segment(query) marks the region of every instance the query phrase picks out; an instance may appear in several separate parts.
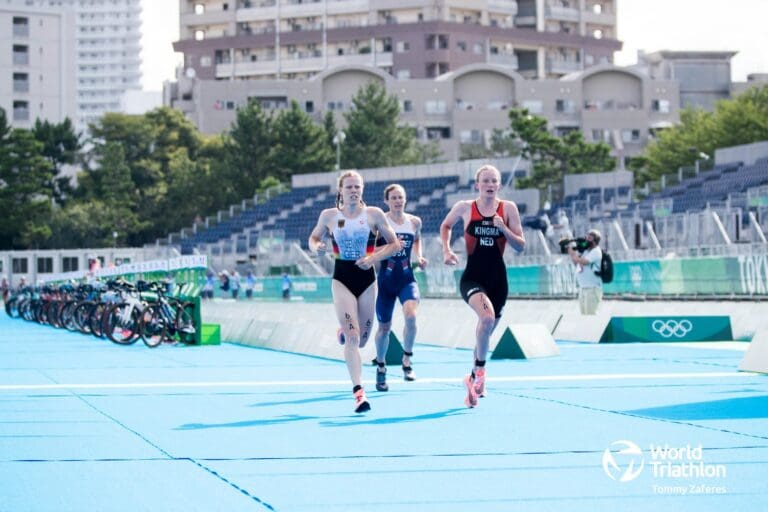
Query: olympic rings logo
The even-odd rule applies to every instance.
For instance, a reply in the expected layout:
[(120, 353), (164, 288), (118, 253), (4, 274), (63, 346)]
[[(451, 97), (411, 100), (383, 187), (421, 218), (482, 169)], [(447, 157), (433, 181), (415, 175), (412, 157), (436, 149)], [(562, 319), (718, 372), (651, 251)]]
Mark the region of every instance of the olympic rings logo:
[(666, 320), (666, 321), (657, 319), (653, 321), (651, 326), (653, 330), (663, 337), (668, 338), (673, 337), (682, 338), (692, 330), (693, 326), (691, 321), (684, 319), (679, 321), (675, 320)]

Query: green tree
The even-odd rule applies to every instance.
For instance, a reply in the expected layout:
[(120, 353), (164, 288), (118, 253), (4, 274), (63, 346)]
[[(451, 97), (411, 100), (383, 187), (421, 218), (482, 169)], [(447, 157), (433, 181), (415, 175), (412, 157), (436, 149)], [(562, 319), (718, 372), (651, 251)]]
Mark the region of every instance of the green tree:
[(680, 115), (680, 123), (673, 127), (659, 132), (655, 140), (646, 147), (641, 158), (635, 158), (629, 167), (635, 172), (635, 184), (642, 185), (649, 181), (655, 181), (665, 174), (676, 173), (680, 167), (694, 165), (701, 152), (713, 157), (716, 149), (768, 140), (768, 86), (751, 88), (735, 98), (718, 102), (713, 112), (690, 109), (683, 110)]
[(309, 116), (302, 110), (296, 101), (292, 101), (289, 109), (281, 111), (274, 121), (272, 128), (272, 134), (273, 144), (269, 152), (270, 168), (274, 170), (274, 176), (279, 180), (285, 182), (290, 181), (291, 175), (330, 171), (333, 167), (335, 158), (327, 143), (326, 132), (324, 128), (315, 124)]
[(220, 185), (233, 195), (237, 194), (240, 198), (253, 195), (260, 181), (269, 175), (276, 174), (270, 166), (269, 157), (271, 148), (274, 143), (272, 129), (274, 121), (273, 116), (262, 109), (257, 99), (251, 98), (245, 106), (237, 110), (236, 119), (225, 141), (224, 149), (226, 161), (226, 175), (224, 181)]
[(143, 243), (140, 233), (149, 227), (150, 220), (142, 220), (136, 205), (139, 193), (131, 177), (131, 170), (126, 160), (124, 149), (118, 142), (110, 141), (95, 148), (94, 152), (98, 166), (98, 172), (94, 174), (86, 197), (70, 203), (54, 212), (52, 223), (54, 234), (47, 245), (59, 248), (86, 247), (102, 247), (114, 244), (123, 245), (136, 245)]
[(37, 141), (30, 131), (22, 129), (11, 129), (7, 122), (5, 111), (0, 108), (0, 212), (0, 250), (22, 249), (38, 245), (52, 234), (49, 224), (52, 194), (50, 184), (54, 175), (52, 164), (42, 156), (43, 145)]
[(417, 144), (415, 131), (411, 128), (398, 125), (400, 111), (397, 97), (393, 95), (388, 96), (383, 85), (378, 82), (372, 81), (360, 88), (352, 100), (352, 108), (344, 116), (347, 122), (346, 137), (341, 149), (342, 156), (341, 168), (368, 168), (417, 163), (418, 154), (413, 148)]
[(62, 204), (72, 195), (73, 189), (70, 176), (60, 176), (65, 165), (74, 165), (78, 160), (82, 146), (79, 135), (75, 131), (70, 119), (66, 118), (62, 123), (51, 123), (47, 120), (43, 121), (37, 119), (32, 129), (35, 138), (43, 144), (42, 155), (52, 163), (54, 174), (51, 184), (53, 198), (57, 204)]
[(513, 140), (505, 142), (499, 141), (500, 147), (519, 148), (520, 154), (532, 163), (532, 171), (530, 177), (518, 181), (519, 188), (532, 187), (551, 191), (553, 200), (562, 200), (562, 186), (564, 175), (612, 171), (615, 167), (615, 160), (610, 155), (610, 147), (604, 143), (590, 143), (585, 141), (580, 131), (571, 131), (563, 137), (557, 137), (549, 132), (546, 119), (532, 115), (525, 109), (512, 109), (509, 114), (511, 126), (509, 136)]

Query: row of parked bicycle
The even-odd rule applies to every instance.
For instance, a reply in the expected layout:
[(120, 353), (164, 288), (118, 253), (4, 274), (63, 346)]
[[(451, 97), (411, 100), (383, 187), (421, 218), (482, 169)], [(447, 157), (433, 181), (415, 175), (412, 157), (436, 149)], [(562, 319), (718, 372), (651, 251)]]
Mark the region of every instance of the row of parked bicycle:
[(165, 342), (195, 343), (198, 328), (195, 324), (194, 303), (180, 300), (169, 295), (167, 283), (140, 281), (134, 283), (121, 279), (101, 283), (76, 285), (64, 284), (57, 286), (47, 285), (40, 288), (24, 287), (9, 297), (5, 304), (6, 313), (13, 318), (19, 318), (98, 337), (105, 337), (118, 344), (125, 345), (134, 344), (140, 337), (148, 347), (156, 347)]

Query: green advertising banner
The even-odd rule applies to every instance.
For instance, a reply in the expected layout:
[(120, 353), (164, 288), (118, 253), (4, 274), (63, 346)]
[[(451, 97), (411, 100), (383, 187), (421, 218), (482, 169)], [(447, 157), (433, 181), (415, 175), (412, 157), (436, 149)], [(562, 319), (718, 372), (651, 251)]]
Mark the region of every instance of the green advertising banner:
[(612, 317), (599, 342), (625, 343), (630, 342), (669, 342), (712, 341), (732, 341), (733, 337), (729, 316), (688, 316), (666, 317)]
[[(612, 282), (604, 285), (604, 292), (608, 295), (659, 296), (743, 296), (768, 295), (768, 254), (732, 257), (677, 258), (660, 260), (620, 261), (614, 263), (614, 278)], [(578, 294), (575, 266), (568, 261), (564, 261), (559, 264), (548, 265), (514, 266), (506, 268), (510, 296), (574, 297)], [(463, 269), (441, 265), (432, 265), (427, 270), (414, 273), (423, 298), (456, 298), (460, 297), (459, 284)], [(331, 301), (330, 277), (301, 277), (293, 276), (292, 297), (315, 301)], [(258, 278), (254, 290), (254, 297), (267, 300), (280, 299), (282, 295), (282, 282), (280, 277)], [(244, 298), (243, 281), (241, 282), (240, 299)], [(229, 295), (217, 290), (218, 295), (224, 297)]]

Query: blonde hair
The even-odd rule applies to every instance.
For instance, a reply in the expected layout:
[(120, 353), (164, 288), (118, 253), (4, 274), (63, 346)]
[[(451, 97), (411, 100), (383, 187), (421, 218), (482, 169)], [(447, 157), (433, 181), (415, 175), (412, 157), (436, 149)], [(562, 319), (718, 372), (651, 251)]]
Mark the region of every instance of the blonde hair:
[[(343, 182), (346, 178), (352, 177), (356, 177), (360, 179), (362, 185), (364, 186), (364, 180), (361, 174), (353, 170), (348, 170), (343, 173), (339, 176), (337, 184), (337, 188), (336, 207), (340, 209), (343, 205), (341, 190), (342, 190)], [(364, 205), (364, 203), (361, 197), (360, 203)]]
[(484, 171), (491, 171), (495, 172), (501, 179), (501, 174), (499, 170), (494, 166), (489, 164), (487, 164), (480, 166), (477, 170), (475, 176), (475, 182), (478, 182), (480, 174)]
[(388, 200), (388, 196), (390, 192), (396, 188), (400, 188), (403, 192), (405, 196), (405, 190), (403, 186), (397, 183), (394, 183), (389, 185), (384, 189), (384, 201)]

